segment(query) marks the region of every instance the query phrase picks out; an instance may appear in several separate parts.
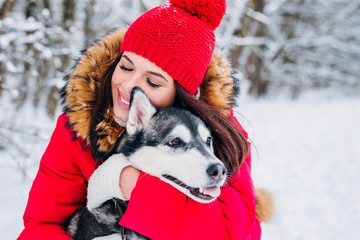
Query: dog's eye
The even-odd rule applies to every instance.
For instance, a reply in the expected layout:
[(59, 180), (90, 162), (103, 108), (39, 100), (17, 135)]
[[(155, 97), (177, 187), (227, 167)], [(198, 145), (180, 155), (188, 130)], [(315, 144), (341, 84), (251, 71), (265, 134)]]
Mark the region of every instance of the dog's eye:
[(209, 147), (211, 146), (212, 142), (212, 137), (208, 137), (206, 143)]
[(170, 140), (167, 145), (173, 147), (180, 147), (185, 145), (183, 141), (179, 138), (174, 138)]

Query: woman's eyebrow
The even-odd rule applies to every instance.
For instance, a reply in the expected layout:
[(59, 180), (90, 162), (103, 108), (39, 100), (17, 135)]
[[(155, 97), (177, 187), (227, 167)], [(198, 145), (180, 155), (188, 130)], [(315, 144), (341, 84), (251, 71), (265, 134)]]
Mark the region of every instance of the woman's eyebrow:
[(134, 65), (134, 64), (127, 55), (125, 55), (121, 56), (123, 57), (133, 65)]
[(167, 82), (169, 81), (164, 77), (164, 76), (159, 73), (150, 71), (147, 71), (148, 73), (162, 78)]

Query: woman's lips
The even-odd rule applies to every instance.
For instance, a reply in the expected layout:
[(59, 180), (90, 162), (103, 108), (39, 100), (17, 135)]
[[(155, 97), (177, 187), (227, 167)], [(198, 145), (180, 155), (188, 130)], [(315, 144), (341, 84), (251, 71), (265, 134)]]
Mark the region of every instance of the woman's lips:
[(118, 90), (118, 95), (117, 100), (119, 107), (127, 111), (129, 111), (129, 99), (127, 98)]

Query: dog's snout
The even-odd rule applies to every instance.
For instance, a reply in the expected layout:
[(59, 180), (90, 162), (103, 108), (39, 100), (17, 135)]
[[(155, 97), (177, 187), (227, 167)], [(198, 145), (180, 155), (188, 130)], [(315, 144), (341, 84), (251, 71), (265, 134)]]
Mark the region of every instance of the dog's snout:
[(225, 176), (227, 171), (225, 167), (221, 164), (217, 163), (210, 166), (207, 170), (208, 175), (212, 178), (217, 181), (222, 180)]

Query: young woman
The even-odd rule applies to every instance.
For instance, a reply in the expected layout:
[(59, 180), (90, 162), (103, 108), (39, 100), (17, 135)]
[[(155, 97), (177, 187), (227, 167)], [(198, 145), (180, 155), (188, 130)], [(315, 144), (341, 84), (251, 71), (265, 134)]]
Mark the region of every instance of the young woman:
[[(255, 215), (255, 202), (254, 189), (250, 173), (251, 162), (246, 133), (231, 113), (236, 92), (230, 64), (218, 51), (214, 51), (215, 42), (214, 31), (220, 23), (226, 8), (225, 0), (204, 0), (200, 1), (182, 0), (172, 0), (170, 5), (159, 6), (143, 14), (126, 30), (119, 30), (99, 41), (85, 52), (68, 78), (62, 94), (65, 111), (59, 118), (49, 144), (41, 160), (38, 173), (33, 183), (24, 217), (25, 228), (18, 239), (69, 239), (61, 224), (76, 210), (86, 205), (89, 179), (97, 168), (89, 187), (97, 186), (104, 193), (99, 196), (89, 196), (88, 207), (97, 207), (105, 198), (118, 197), (130, 199), (128, 208), (120, 224), (153, 239), (260, 239), (260, 225)], [(116, 142), (123, 132), (128, 115), (130, 89), (136, 86), (141, 87), (156, 107), (165, 107), (173, 105), (186, 108), (203, 119), (213, 132), (215, 154), (223, 161), (228, 171), (229, 179), (216, 200), (208, 204), (197, 203), (172, 187), (156, 178), (140, 172), (131, 166), (113, 161), (107, 161)]]

